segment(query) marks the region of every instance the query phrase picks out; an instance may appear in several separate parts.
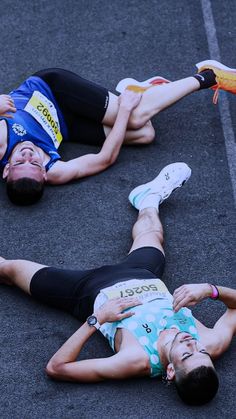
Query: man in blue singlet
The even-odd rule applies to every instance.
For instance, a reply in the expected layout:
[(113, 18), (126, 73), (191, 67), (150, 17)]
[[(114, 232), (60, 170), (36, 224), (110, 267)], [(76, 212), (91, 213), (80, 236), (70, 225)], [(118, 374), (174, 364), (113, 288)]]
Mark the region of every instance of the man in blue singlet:
[[(133, 79), (124, 79), (117, 85), (117, 90), (121, 93), (120, 97), (97, 85), (69, 71), (56, 68), (39, 71), (25, 81), (8, 95), (0, 95), (0, 166), (3, 170), (3, 176), (7, 181), (7, 193), (12, 202), (22, 205), (35, 203), (42, 195), (45, 182), (52, 184), (63, 184), (87, 176), (93, 175), (109, 167), (117, 158), (122, 144), (146, 144), (153, 141), (155, 133), (150, 120), (155, 115), (187, 95), (198, 90), (211, 87), (216, 89), (215, 100), (220, 89), (236, 93), (236, 71), (214, 61), (205, 61), (197, 65), (199, 74), (178, 81), (172, 82), (158, 76), (143, 82), (138, 82)], [(66, 162), (62, 161), (58, 149), (62, 141), (72, 141), (99, 146), (101, 151), (78, 157)]]
[[(167, 379), (175, 382), (179, 394), (186, 403), (193, 404), (206, 403), (214, 397), (218, 388), (218, 378), (212, 361), (226, 350), (236, 332), (236, 291), (228, 288), (207, 284), (184, 285), (176, 290), (172, 297), (165, 285), (160, 279), (164, 270), (163, 229), (159, 217), (159, 204), (169, 196), (171, 192), (186, 182), (191, 174), (190, 168), (184, 163), (175, 163), (165, 167), (153, 181), (137, 187), (130, 193), (129, 198), (132, 205), (139, 210), (138, 218), (133, 228), (133, 243), (128, 256), (120, 263), (89, 270), (71, 270), (55, 268), (24, 260), (6, 260), (1, 257), (0, 274), (2, 282), (20, 287), (23, 291), (42, 302), (67, 311), (84, 323), (53, 356), (47, 366), (47, 374), (55, 379), (82, 382), (95, 382), (110, 379), (121, 379), (138, 376), (158, 377), (166, 374)], [(194, 318), (188, 307), (208, 297), (215, 299), (219, 298), (228, 307), (225, 313), (211, 330)], [(98, 329), (107, 338), (115, 354), (107, 358), (97, 359), (77, 360), (85, 343)]]

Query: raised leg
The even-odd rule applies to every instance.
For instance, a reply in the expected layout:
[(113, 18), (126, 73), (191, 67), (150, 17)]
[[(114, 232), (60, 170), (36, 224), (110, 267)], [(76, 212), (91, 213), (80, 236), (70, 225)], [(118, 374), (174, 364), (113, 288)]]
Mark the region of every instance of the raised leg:
[(134, 224), (132, 232), (133, 242), (130, 252), (139, 248), (149, 246), (154, 247), (160, 250), (164, 255), (163, 242), (163, 229), (162, 224), (160, 220), (158, 212), (156, 208), (145, 208), (139, 212), (138, 218), (135, 224)]
[(141, 247), (149, 246), (154, 247), (160, 250), (164, 253), (163, 246), (163, 228), (159, 216), (159, 205), (166, 199), (167, 199), (174, 190), (182, 186), (189, 178), (191, 174), (191, 169), (184, 163), (173, 163), (163, 168), (157, 177), (148, 183), (138, 186), (132, 190), (129, 196), (129, 200), (134, 207), (139, 211), (138, 219), (134, 225), (132, 233), (133, 243), (130, 252)]
[[(134, 110), (131, 115), (128, 127), (131, 129), (137, 129), (143, 127), (152, 117), (191, 93), (197, 91), (201, 84), (193, 77), (189, 77), (184, 79), (157, 86), (153, 86), (145, 91), (142, 96), (140, 103)], [(109, 92), (109, 104), (103, 119), (102, 123), (109, 126), (113, 126), (118, 110), (118, 97), (115, 95)]]

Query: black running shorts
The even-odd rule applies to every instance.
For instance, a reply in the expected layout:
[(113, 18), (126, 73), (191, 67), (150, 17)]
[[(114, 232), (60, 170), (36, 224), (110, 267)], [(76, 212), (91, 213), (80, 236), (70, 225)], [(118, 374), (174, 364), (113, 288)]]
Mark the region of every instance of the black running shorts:
[(43, 79), (49, 86), (52, 91), (63, 114), (68, 130), (69, 141), (73, 141), (85, 144), (96, 145), (101, 146), (106, 138), (103, 127), (102, 121), (108, 106), (109, 98), (108, 90), (96, 84), (85, 79), (70, 71), (58, 68), (51, 68), (36, 72), (34, 75)]
[(30, 291), (32, 296), (39, 301), (47, 304), (67, 311), (79, 319), (84, 321), (93, 311), (93, 305), (96, 297), (101, 289), (119, 282), (131, 279), (141, 279), (160, 278), (163, 273), (165, 262), (165, 258), (161, 251), (153, 247), (144, 247), (136, 250), (131, 253), (125, 258), (123, 262), (113, 265), (107, 265), (96, 269), (88, 270), (66, 270), (49, 267), (45, 267), (36, 272), (32, 278), (30, 286)]

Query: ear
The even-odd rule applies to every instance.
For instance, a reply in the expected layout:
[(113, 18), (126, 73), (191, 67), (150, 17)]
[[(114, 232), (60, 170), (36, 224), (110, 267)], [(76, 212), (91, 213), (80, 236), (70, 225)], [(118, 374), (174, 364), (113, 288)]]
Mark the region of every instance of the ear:
[(46, 183), (47, 180), (47, 173), (45, 169), (45, 167), (43, 173), (43, 178)]
[(4, 168), (2, 176), (4, 180), (5, 179), (6, 179), (9, 173), (9, 168), (10, 164), (8, 163), (7, 163)]
[(175, 378), (175, 371), (173, 363), (169, 363), (167, 366), (166, 372), (167, 376), (167, 378), (169, 381), (173, 381)]

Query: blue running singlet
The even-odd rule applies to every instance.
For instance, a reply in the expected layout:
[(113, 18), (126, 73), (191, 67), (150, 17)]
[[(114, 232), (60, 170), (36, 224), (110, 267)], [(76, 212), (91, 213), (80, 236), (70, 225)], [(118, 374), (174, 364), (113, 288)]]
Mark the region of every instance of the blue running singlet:
[(49, 170), (54, 163), (61, 158), (57, 150), (62, 140), (68, 137), (66, 125), (63, 116), (49, 87), (42, 79), (36, 76), (31, 76), (16, 89), (9, 93), (13, 100), (17, 109), (16, 113), (12, 113), (12, 118), (0, 117), (6, 121), (8, 130), (8, 140), (7, 149), (0, 163), (2, 169), (6, 164), (13, 149), (19, 142), (30, 141), (42, 149), (45, 153), (49, 155), (50, 159), (45, 168)]

